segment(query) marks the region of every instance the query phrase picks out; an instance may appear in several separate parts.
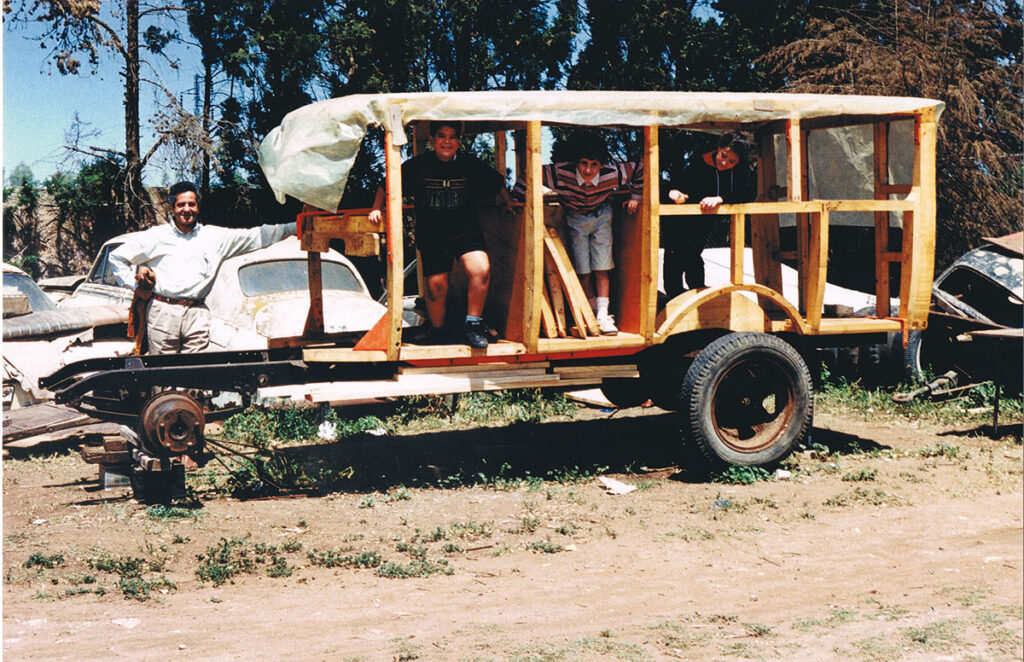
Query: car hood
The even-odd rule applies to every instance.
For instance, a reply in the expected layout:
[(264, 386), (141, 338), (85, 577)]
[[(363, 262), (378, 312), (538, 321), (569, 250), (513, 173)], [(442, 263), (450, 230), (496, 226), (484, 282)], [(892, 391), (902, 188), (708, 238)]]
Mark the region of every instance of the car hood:
[(127, 322), (127, 310), (112, 306), (103, 305), (79, 308), (44, 311), (8, 318), (3, 321), (3, 340), (10, 340), (43, 337), (80, 331), (94, 327)]
[[(253, 328), (261, 335), (268, 338), (292, 337), (302, 335), (309, 308), (309, 293), (296, 291), (270, 294), (246, 298), (238, 317), (227, 320), (242, 328)], [(386, 311), (385, 307), (364, 295), (350, 292), (328, 291), (323, 294), (325, 333), (339, 333), (349, 331), (362, 331), (370, 329)], [(246, 318), (251, 319), (252, 324), (238, 323)]]

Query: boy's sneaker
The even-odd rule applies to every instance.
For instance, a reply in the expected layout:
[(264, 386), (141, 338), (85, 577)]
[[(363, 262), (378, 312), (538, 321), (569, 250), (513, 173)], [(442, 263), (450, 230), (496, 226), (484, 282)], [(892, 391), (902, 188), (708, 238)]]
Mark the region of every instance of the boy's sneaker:
[(609, 336), (618, 334), (618, 330), (611, 315), (600, 317), (597, 318), (597, 322), (601, 335), (605, 335)]
[(481, 321), (467, 321), (465, 324), (465, 338), (464, 342), (471, 347), (476, 348), (485, 348), (489, 345), (488, 338), (488, 330), (485, 324)]

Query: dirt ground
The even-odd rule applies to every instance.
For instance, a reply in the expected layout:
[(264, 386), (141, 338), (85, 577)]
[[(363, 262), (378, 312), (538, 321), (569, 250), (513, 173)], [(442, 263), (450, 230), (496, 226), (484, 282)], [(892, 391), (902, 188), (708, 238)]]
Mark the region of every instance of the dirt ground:
[[(1024, 569), (1022, 454), (1019, 438), (997, 441), (962, 431), (817, 414), (811, 449), (795, 457), (788, 477), (748, 485), (711, 482), (676, 465), (672, 416), (637, 409), (587, 420), (438, 433), (351, 442), (348, 460), (379, 473), (377, 491), (343, 491), (316, 498), (212, 499), (184, 519), (156, 515), (121, 492), (98, 490), (96, 468), (73, 455), (3, 461), (3, 656), (5, 660), (676, 660), (1021, 660)], [(468, 457), (516, 466), (516, 475), (550, 476), (513, 487), (421, 487), (423, 481)], [(210, 547), (245, 549), (253, 570), (217, 584), (209, 573)], [(638, 487), (628, 494), (609, 495), (595, 477), (573, 483), (574, 467), (615, 467), (611, 477)], [(144, 558), (136, 584), (123, 569)]]

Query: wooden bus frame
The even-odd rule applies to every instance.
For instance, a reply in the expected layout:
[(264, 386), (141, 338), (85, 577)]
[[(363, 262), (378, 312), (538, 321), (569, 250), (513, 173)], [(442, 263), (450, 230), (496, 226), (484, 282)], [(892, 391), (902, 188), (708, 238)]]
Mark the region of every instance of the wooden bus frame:
[[(889, 333), (906, 334), (927, 324), (934, 259), (936, 123), (943, 104), (925, 99), (772, 94), (524, 92), (406, 95), (370, 95), (346, 101), (341, 117), (325, 102), (294, 112), (264, 144), (264, 170), (280, 195), (291, 194), (309, 203), (297, 219), (302, 247), (309, 252), (310, 308), (303, 337), (272, 340), (270, 351), (245, 362), (236, 390), (336, 404), (362, 398), (528, 387), (574, 387), (599, 383), (613, 402), (630, 405), (651, 398), (665, 408), (681, 410), (686, 431), (712, 462), (763, 465), (780, 460), (807, 434), (813, 411), (813, 384), (805, 359), (808, 347), (843, 345)], [(481, 350), (462, 345), (422, 345), (410, 342), (403, 327), (405, 265), (401, 177), (402, 147), (411, 137), (415, 153), (426, 140), (428, 122), (439, 119), (462, 122), (468, 134), (493, 133), (497, 169), (503, 172), (509, 135), (515, 143), (515, 171), (526, 179), (526, 202), (513, 218), (496, 211), (482, 213), (482, 225), (492, 263), (491, 290), (485, 314), (502, 339)], [(620, 334), (601, 337), (565, 250), (560, 208), (545, 202), (541, 182), (543, 128), (557, 125), (625, 128), (642, 131), (645, 180), (640, 211), (616, 218), (613, 306)], [(715, 213), (730, 216), (730, 282), (685, 293), (659, 306), (659, 226), (702, 213), (698, 204), (660, 204), (659, 130), (665, 129), (706, 131), (745, 130), (756, 138), (758, 170), (757, 201), (719, 206)], [(386, 164), (386, 220), (380, 227), (369, 222), (366, 210), (332, 210), (321, 188), (308, 193), (301, 186), (304, 167), (318, 176), (334, 128), (324, 129), (326, 146), (311, 145), (306, 156), (322, 161), (287, 161), (291, 137), (315, 134), (317, 121), (382, 126)], [(319, 255), (332, 240), (342, 240), (349, 255), (381, 255), (386, 269), (386, 312), (372, 329), (354, 339), (324, 334)], [(830, 316), (824, 307), (830, 220), (837, 213), (857, 211), (873, 213), (876, 313), (868, 317)], [(871, 199), (822, 199), (810, 196), (808, 138), (814, 131), (864, 125), (871, 126), (873, 190)], [(889, 125), (906, 121), (914, 123), (911, 181), (889, 181)], [(782, 263), (795, 263), (799, 277), (798, 302), (782, 296)], [(780, 215), (795, 214), (796, 248), (787, 252), (780, 245)], [(902, 216), (902, 245), (889, 245), (890, 214)], [(899, 307), (890, 310), (890, 268), (898, 264)], [(272, 364), (280, 359), (293, 366), (281, 374), (255, 369), (252, 362)], [(61, 397), (78, 403), (93, 384), (77, 383)], [(754, 281), (744, 278), (743, 252), (748, 243), (754, 256)], [(142, 362), (132, 374), (138, 384), (157, 385)], [(778, 179), (776, 146), (785, 144), (784, 179)], [(190, 386), (187, 368), (181, 377), (163, 379), (162, 386)], [(219, 365), (236, 366), (235, 357), (218, 357)], [(165, 368), (173, 365), (171, 357), (152, 357)], [(340, 199), (344, 176), (331, 199)]]

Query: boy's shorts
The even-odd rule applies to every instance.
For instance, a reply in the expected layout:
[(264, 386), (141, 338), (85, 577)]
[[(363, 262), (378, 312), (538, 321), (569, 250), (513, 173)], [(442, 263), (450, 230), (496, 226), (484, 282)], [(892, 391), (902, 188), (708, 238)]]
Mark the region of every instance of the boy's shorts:
[(477, 251), (486, 251), (486, 246), (481, 235), (477, 233), (470, 233), (436, 239), (421, 239), (418, 235), (416, 242), (419, 251), (423, 275), (428, 276), (440, 273), (447, 273), (451, 270), (454, 259), (470, 252)]
[(610, 271), (614, 266), (612, 255), (612, 220), (613, 212), (610, 204), (606, 203), (592, 212), (581, 214), (566, 214), (565, 218), (570, 232), (570, 243), (573, 265), (578, 275), (588, 274), (592, 271)]

